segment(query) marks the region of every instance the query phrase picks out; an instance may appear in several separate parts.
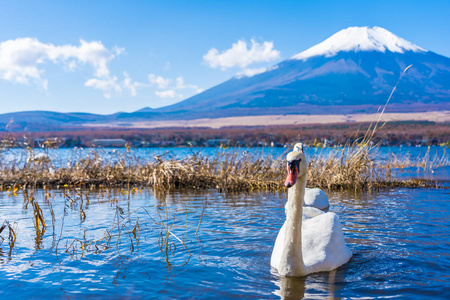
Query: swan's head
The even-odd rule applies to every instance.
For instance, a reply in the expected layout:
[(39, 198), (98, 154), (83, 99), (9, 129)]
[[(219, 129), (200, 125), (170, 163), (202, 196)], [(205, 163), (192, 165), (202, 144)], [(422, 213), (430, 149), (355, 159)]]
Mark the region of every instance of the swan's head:
[(295, 185), (298, 176), (302, 176), (306, 173), (307, 169), (307, 162), (306, 157), (303, 151), (303, 146), (300, 142), (294, 146), (294, 151), (288, 153), (287, 158), (287, 168), (288, 174), (285, 182), (285, 186), (289, 188)]
[(300, 143), (296, 143), (293, 148), (293, 152), (294, 151), (302, 152), (303, 154), (303, 150), (304, 146), (303, 148), (303, 143), (299, 142)]

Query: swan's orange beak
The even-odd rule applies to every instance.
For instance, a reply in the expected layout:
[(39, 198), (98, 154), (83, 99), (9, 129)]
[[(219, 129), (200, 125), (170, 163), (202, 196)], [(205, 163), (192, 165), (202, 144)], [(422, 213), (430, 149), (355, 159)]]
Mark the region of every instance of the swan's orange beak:
[(288, 165), (288, 173), (285, 182), (285, 186), (288, 188), (293, 187), (291, 186), (295, 185), (297, 179), (298, 171), (297, 167), (293, 164), (292, 165)]

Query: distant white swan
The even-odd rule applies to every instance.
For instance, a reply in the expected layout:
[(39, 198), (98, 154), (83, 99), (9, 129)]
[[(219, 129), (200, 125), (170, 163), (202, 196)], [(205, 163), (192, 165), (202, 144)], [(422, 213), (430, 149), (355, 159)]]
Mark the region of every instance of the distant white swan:
[(51, 160), (47, 154), (43, 153), (39, 153), (33, 156), (30, 155), (28, 158), (28, 162), (30, 163), (39, 164), (46, 164), (51, 162)]
[(277, 236), (271, 259), (271, 266), (275, 268), (280, 275), (291, 276), (304, 276), (311, 273), (325, 271), (330, 271), (349, 261), (352, 255), (351, 250), (346, 246), (340, 221), (337, 215), (331, 212), (326, 213), (313, 207), (302, 207), (305, 194), (307, 174), (307, 161), (301, 144), (297, 144), (292, 152), (287, 155), (288, 174), (285, 183), (288, 188), (288, 201), (286, 205), (286, 220)]

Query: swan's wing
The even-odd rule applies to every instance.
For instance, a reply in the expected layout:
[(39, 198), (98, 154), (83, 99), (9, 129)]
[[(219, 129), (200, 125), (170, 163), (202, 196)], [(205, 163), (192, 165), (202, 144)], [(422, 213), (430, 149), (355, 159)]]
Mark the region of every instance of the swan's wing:
[(308, 271), (308, 273), (332, 270), (347, 262), (352, 256), (351, 250), (346, 245), (340, 221), (336, 213), (328, 212), (309, 219), (304, 220), (302, 228), (302, 250), (304, 263)]
[(303, 207), (303, 222), (312, 218), (314, 218), (322, 214), (325, 214), (325, 212), (319, 209), (312, 207)]

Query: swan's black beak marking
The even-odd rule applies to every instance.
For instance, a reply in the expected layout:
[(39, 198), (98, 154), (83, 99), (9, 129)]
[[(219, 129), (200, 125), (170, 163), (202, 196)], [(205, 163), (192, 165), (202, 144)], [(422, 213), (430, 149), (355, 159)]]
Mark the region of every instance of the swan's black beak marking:
[(292, 161), (288, 161), (287, 166), (287, 170), (288, 172), (287, 177), (285, 182), (285, 186), (289, 188), (293, 186), (296, 182), (299, 169), (300, 160), (294, 160)]
[(287, 162), (288, 168), (288, 172), (290, 172), (297, 171), (298, 173), (299, 168), (300, 160), (292, 160), (294, 161), (289, 161)]

